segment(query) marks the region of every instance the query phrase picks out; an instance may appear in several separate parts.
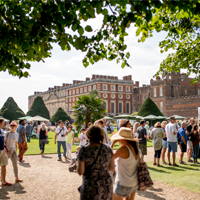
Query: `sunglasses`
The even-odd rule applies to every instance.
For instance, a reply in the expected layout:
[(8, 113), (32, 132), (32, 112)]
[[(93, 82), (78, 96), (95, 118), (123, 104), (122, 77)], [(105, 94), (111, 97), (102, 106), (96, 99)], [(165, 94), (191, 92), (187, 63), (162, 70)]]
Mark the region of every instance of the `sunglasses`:
[(11, 125), (9, 126), (14, 127), (16, 125)]

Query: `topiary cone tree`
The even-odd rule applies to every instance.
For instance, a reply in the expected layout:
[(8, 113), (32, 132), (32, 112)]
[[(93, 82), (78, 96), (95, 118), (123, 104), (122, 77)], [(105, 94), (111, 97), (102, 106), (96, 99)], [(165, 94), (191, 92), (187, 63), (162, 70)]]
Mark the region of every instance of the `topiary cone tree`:
[(51, 123), (58, 122), (60, 120), (62, 120), (64, 123), (66, 120), (70, 121), (71, 124), (71, 119), (69, 115), (60, 107), (52, 117), (51, 120), (50, 118)]
[(21, 117), (25, 116), (25, 113), (19, 108), (17, 104), (12, 97), (9, 97), (1, 109), (1, 113), (3, 117), (12, 121), (12, 120), (16, 120)]
[(27, 113), (28, 116), (32, 116), (33, 117), (37, 115), (38, 115), (47, 119), (51, 119), (50, 118), (49, 112), (41, 96), (37, 96), (39, 97), (36, 97), (30, 109)]
[(142, 116), (144, 117), (149, 115), (151, 114), (157, 116), (163, 116), (162, 112), (161, 112), (157, 106), (152, 100), (151, 98), (147, 98), (142, 105), (139, 110), (137, 115)]

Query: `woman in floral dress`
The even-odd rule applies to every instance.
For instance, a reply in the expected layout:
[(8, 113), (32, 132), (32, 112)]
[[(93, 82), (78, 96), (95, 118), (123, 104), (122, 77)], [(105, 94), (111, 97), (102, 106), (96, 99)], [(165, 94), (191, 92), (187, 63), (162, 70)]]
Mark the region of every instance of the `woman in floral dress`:
[(78, 174), (83, 176), (83, 183), (79, 189), (80, 195), (80, 200), (112, 200), (113, 196), (113, 186), (112, 179), (110, 175), (109, 171), (114, 171), (115, 167), (113, 153), (111, 148), (107, 145), (102, 143), (104, 138), (104, 130), (97, 126), (91, 126), (86, 133), (89, 140), (89, 145), (81, 148), (78, 155)]

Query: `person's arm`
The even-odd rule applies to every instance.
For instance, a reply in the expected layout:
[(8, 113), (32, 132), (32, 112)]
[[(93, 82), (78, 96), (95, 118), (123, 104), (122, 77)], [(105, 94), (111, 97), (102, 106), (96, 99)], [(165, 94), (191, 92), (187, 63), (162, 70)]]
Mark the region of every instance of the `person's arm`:
[(17, 144), (19, 143), (15, 142), (16, 152), (17, 150)]
[(39, 135), (39, 133), (40, 129), (37, 130), (37, 135)]
[(173, 135), (176, 135), (177, 134), (177, 130), (175, 124), (173, 127)]
[(112, 142), (111, 147), (113, 150), (115, 143), (119, 142), (116, 140)]
[(57, 133), (55, 133), (55, 134), (55, 138), (54, 142), (56, 145)]
[(74, 144), (74, 132), (73, 135), (72, 133), (73, 143), (71, 144)]
[(147, 135), (146, 128), (142, 129), (142, 130), (144, 138), (147, 138)]
[[(128, 150), (126, 146), (122, 146), (124, 147), (120, 147), (114, 154), (114, 159), (119, 158), (117, 157), (122, 157), (123, 158), (125, 154), (125, 152), (126, 154)], [(129, 152), (128, 151), (128, 153), (129, 153)]]
[(4, 142), (4, 147), (8, 156), (9, 156), (9, 151), (7, 147), (7, 134), (6, 134)]
[(85, 171), (85, 162), (81, 161), (78, 159), (78, 167), (77, 171), (79, 175), (83, 175)]
[(183, 135), (181, 138), (184, 144), (186, 145), (185, 137)]
[(48, 136), (48, 133), (46, 129), (46, 136)]
[(23, 140), (24, 138), (24, 143), (26, 143), (25, 133), (25, 129), (24, 127), (22, 134)]
[(114, 159), (114, 155), (111, 159), (111, 160), (109, 164), (108, 170), (111, 171), (115, 171), (115, 166)]

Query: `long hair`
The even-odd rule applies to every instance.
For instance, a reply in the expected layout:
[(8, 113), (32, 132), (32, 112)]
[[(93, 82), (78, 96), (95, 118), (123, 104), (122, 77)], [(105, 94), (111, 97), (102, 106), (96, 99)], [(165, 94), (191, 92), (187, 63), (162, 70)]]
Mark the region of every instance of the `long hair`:
[(133, 133), (136, 133), (137, 129), (140, 125), (139, 121), (138, 123), (137, 121), (134, 125), (133, 129)]
[(130, 143), (132, 147), (133, 147), (136, 154), (137, 156), (139, 152), (138, 148), (137, 143), (136, 141), (128, 141), (128, 143)]

